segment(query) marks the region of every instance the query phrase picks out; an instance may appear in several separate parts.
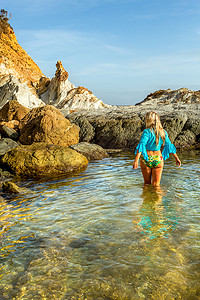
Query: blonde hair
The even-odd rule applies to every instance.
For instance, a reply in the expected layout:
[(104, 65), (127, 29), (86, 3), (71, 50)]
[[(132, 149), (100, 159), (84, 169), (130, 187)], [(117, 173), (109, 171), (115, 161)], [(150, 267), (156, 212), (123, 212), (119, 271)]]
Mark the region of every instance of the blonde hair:
[(156, 137), (156, 145), (158, 145), (159, 141), (159, 137), (161, 137), (163, 141), (163, 145), (165, 142), (165, 132), (163, 128), (159, 117), (157, 113), (153, 111), (146, 113), (146, 128), (151, 128), (149, 129), (154, 130)]

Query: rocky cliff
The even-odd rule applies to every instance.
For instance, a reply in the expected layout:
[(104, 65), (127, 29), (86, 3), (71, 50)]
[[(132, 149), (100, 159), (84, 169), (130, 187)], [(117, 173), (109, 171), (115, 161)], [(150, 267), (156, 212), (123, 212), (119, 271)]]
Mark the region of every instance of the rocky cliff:
[(28, 54), (22, 48), (18, 43), (14, 32), (11, 26), (9, 25), (6, 11), (1, 11), (0, 16), (0, 108), (3, 107), (6, 102), (13, 99), (19, 101), (19, 103), (29, 108), (37, 107), (46, 104), (51, 104), (58, 108), (65, 114), (78, 109), (87, 109), (91, 108), (96, 109), (110, 107), (105, 104), (86, 88), (82, 87), (75, 87), (68, 79), (68, 73), (64, 68), (61, 61), (57, 61), (55, 76), (51, 79), (47, 78)]
[(26, 83), (30, 87), (38, 82), (43, 75), (40, 69), (37, 65), (21, 46), (19, 45), (13, 29), (9, 24), (7, 18), (1, 14), (0, 21), (0, 75), (13, 75), (22, 82)]

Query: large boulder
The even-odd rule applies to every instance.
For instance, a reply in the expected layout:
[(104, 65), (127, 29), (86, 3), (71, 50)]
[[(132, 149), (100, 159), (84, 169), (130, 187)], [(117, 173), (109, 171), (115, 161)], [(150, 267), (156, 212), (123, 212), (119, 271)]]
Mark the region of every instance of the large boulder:
[(79, 142), (79, 127), (74, 124), (71, 124), (69, 120), (65, 119), (61, 112), (53, 106), (48, 105), (41, 107), (32, 109), (23, 119), (20, 124), (20, 141), (22, 144), (29, 145), (35, 142), (44, 142), (48, 144), (51, 144), (67, 146), (73, 145)]
[(17, 101), (16, 100), (13, 100), (9, 101), (4, 105), (0, 111), (0, 121), (3, 121), (8, 122), (14, 120), (16, 120), (20, 122), (24, 117), (30, 110), (30, 109), (22, 105)]
[(69, 120), (80, 126), (80, 142), (86, 141), (88, 142), (97, 144), (106, 149), (113, 148), (117, 149), (122, 148), (131, 148), (136, 146), (139, 141), (142, 131), (145, 127), (144, 126), (144, 122), (141, 117), (133, 112), (129, 113), (123, 108), (116, 111), (111, 109), (107, 111), (103, 111), (98, 113), (98, 114), (92, 111), (83, 114), (83, 113), (76, 112), (67, 116)]
[(27, 146), (21, 145), (16, 148), (11, 150), (7, 152), (0, 158), (0, 162), (3, 167), (9, 170), (14, 174), (19, 176), (32, 177), (50, 176), (50, 177), (58, 175), (68, 174), (76, 171), (80, 171), (87, 167), (88, 161), (85, 156), (81, 155), (76, 151), (69, 148), (65, 146), (52, 145), (48, 145), (44, 143), (36, 143)]
[(86, 142), (82, 142), (75, 145), (71, 146), (71, 148), (84, 155), (88, 160), (88, 161), (97, 160), (109, 157), (109, 156), (105, 149), (104, 149), (100, 146), (95, 144), (91, 144)]

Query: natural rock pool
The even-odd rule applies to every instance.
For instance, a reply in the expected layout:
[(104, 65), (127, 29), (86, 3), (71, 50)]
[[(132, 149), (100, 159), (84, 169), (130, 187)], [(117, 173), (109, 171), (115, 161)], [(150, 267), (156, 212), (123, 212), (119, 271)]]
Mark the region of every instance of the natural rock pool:
[(129, 152), (116, 154), (101, 161), (90, 163), (87, 170), (70, 178), (62, 178), (49, 181), (15, 181), (20, 185), (30, 189), (30, 194), (0, 201), (0, 247), (1, 251), (0, 262), (0, 299), (135, 299), (200, 299), (200, 201), (200, 151), (196, 150), (178, 153), (183, 163), (180, 169), (175, 166), (175, 162), (172, 157), (166, 162), (160, 188), (144, 187), (141, 171), (132, 169), (133, 155)]

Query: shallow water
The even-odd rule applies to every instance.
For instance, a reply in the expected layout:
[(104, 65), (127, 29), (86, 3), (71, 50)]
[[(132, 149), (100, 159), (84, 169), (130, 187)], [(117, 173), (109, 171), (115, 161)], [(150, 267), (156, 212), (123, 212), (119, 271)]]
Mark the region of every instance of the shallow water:
[(30, 194), (9, 199), (0, 202), (0, 245), (1, 253), (0, 260), (1, 264), (0, 273), (0, 299), (135, 299), (200, 299), (200, 224), (199, 220), (200, 206), (199, 198), (200, 178), (200, 150), (179, 153), (183, 163), (181, 168), (176, 168), (173, 159), (169, 159), (165, 165), (160, 188), (144, 187), (140, 170), (132, 170), (132, 153), (117, 154), (107, 159), (91, 163), (86, 171), (73, 177), (65, 179), (61, 178), (53, 181), (25, 181), (16, 183), (30, 189)]

